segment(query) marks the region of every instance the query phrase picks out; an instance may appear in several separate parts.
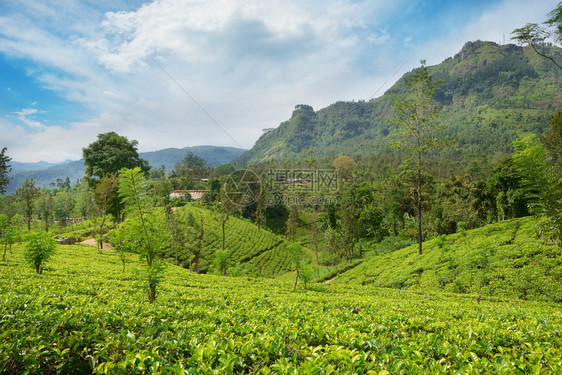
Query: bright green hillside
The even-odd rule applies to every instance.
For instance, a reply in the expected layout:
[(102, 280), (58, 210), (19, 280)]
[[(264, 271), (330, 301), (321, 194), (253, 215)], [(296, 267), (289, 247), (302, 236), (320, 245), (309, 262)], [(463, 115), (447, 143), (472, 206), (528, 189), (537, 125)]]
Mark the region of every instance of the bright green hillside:
[[(238, 274), (267, 277), (273, 277), (290, 270), (292, 266), (287, 250), (288, 242), (282, 237), (262, 228), (261, 230), (251, 221), (231, 216), (226, 223), (225, 230), (226, 235), (225, 248), (229, 255), (230, 261), (231, 275), (236, 269)], [(217, 251), (222, 249), (222, 227), (220, 221), (209, 210), (193, 205), (189, 205), (179, 209), (193, 214), (196, 223), (200, 223), (202, 214), (204, 218), (205, 228), (203, 249), (200, 256), (200, 264), (199, 269), (203, 272), (210, 272)], [(180, 262), (187, 267), (189, 260), (189, 254), (185, 252), (178, 255)], [(174, 251), (170, 249), (167, 255), (172, 257)]]
[(234, 278), (195, 274), (174, 265), (167, 266), (157, 299), (153, 304), (148, 303), (145, 290), (137, 287), (137, 269), (141, 266), (136, 256), (129, 255), (126, 271), (122, 273), (118, 253), (83, 245), (58, 247), (56, 254), (41, 276), (24, 263), (21, 246), (15, 246), (5, 262), (0, 262), (0, 373), (13, 374), (140, 373), (187, 374), (271, 373), (332, 374), (352, 373), (401, 374), (497, 373), (502, 374), (554, 373), (562, 371), (562, 317), (559, 306), (536, 302), (484, 300), (477, 306), (472, 296), (420, 293), (362, 286), (318, 285), (312, 290), (291, 291), (291, 283), (265, 279)]
[(370, 259), (362, 264), (338, 277), (333, 283), (343, 284), (370, 285), (401, 289), (427, 290), (466, 293), (478, 293), (481, 283), (483, 296), (515, 297), (525, 299), (541, 299), (562, 302), (562, 255), (559, 248), (552, 246), (545, 246), (536, 236), (535, 218), (528, 217), (498, 223), (472, 230), (447, 236), (442, 239), (435, 239), (424, 243), (424, 253), (419, 257), (416, 245)]

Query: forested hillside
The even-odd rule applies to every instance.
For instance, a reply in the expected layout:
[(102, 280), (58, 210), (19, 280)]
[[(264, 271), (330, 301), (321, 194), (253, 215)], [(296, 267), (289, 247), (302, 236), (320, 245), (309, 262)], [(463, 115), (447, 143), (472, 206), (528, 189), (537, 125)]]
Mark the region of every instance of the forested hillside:
[[(562, 104), (562, 82), (560, 69), (539, 56), (529, 47), (520, 47), (512, 44), (500, 45), (490, 42), (467, 42), (458, 54), (429, 69), (434, 81), (441, 80), (437, 88), (436, 98), (443, 107), (440, 118), (448, 127), (447, 133), (459, 141), (442, 152), (450, 158), (477, 153), (490, 154), (497, 153), (506, 154), (511, 152), (512, 143), (517, 137), (527, 133), (541, 134), (545, 130), (550, 114)], [(363, 155), (384, 152), (387, 148), (388, 135), (393, 132), (393, 127), (385, 120), (392, 115), (391, 105), (393, 93), (403, 91), (405, 78), (410, 77), (409, 72), (382, 96), (370, 101), (348, 102), (338, 102), (317, 111), (305, 104), (297, 105), (290, 119), (274, 129), (261, 136), (252, 149), (243, 154), (237, 161), (247, 165), (267, 160), (295, 159), (308, 150), (314, 150), (316, 156), (330, 156), (342, 154)]]

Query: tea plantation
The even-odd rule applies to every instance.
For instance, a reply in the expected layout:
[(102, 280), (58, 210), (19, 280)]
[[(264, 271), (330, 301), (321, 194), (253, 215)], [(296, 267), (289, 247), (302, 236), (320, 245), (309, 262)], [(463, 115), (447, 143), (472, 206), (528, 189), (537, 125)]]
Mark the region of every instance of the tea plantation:
[(361, 286), (317, 284), (306, 290), (300, 287), (293, 292), (290, 283), (277, 280), (196, 275), (180, 267), (169, 264), (156, 301), (150, 305), (137, 277), (141, 263), (131, 254), (123, 273), (118, 255), (112, 251), (82, 245), (57, 247), (55, 255), (40, 276), (24, 262), (21, 247), (14, 247), (6, 262), (0, 263), (0, 373), (11, 374), (101, 373), (114, 374), (149, 373), (172, 374), (227, 374), (231, 373), (320, 374), (364, 373), (379, 374), (441, 374), (460, 373), (533, 374), (562, 372), (562, 313), (559, 305), (542, 302), (485, 298), (477, 305), (473, 295), (418, 292)]

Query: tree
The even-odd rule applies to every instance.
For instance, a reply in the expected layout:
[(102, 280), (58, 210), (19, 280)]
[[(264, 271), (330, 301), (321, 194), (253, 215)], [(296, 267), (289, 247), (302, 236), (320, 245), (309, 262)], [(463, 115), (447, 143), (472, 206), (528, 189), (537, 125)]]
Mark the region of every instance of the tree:
[(51, 195), (47, 193), (39, 193), (38, 198), (36, 202), (36, 210), (43, 222), (45, 227), (45, 231), (49, 231), (49, 226), (52, 222), (54, 209), (53, 199)]
[(424, 60), (421, 60), (421, 67), (415, 69), (412, 76), (406, 80), (406, 92), (402, 94), (396, 94), (393, 99), (392, 106), (395, 115), (386, 120), (399, 127), (391, 136), (395, 139), (389, 144), (394, 148), (406, 151), (409, 157), (408, 161), (414, 164), (412, 168), (416, 174), (415, 180), (417, 197), (416, 202), (419, 254), (422, 255), (422, 172), (424, 168), (422, 159), (427, 152), (445, 145), (445, 137), (439, 136), (439, 132), (445, 130), (446, 126), (438, 120), (441, 107), (435, 102), (434, 97), (436, 89)]
[(539, 224), (541, 233), (545, 235), (562, 249), (562, 170), (553, 162), (548, 153), (537, 139), (533, 136), (529, 136), (515, 141), (514, 142), (515, 153), (513, 157), (515, 164), (519, 169), (529, 198), (529, 210), (533, 213), (540, 215), (541, 221)]
[(174, 166), (174, 174), (177, 176), (190, 175), (197, 178), (205, 177), (211, 172), (211, 168), (209, 164), (203, 159), (195, 155), (189, 150), (181, 163), (176, 163)]
[(6, 155), (7, 148), (5, 146), (0, 153), (0, 195), (6, 193), (6, 187), (10, 180), (9, 174), (12, 170), (11, 166), (8, 164), (12, 159)]
[(549, 127), (547, 130), (540, 138), (542, 142), (546, 148), (550, 153), (550, 155), (553, 159), (562, 169), (562, 110), (558, 109), (555, 113), (551, 115), (551, 118), (549, 122)]
[(137, 149), (138, 142), (135, 140), (129, 141), (125, 136), (120, 136), (114, 132), (107, 132), (109, 133), (98, 134), (98, 139), (82, 150), (83, 152), (84, 163), (86, 167), (85, 172), (87, 179), (91, 186), (96, 186), (104, 175), (112, 173), (117, 174), (123, 168), (130, 169), (139, 168), (142, 172), (147, 173), (149, 169), (148, 162), (140, 158)]
[(219, 250), (215, 252), (214, 265), (219, 272), (222, 276), (226, 276), (226, 272), (230, 264), (230, 256), (228, 252), (228, 251), (223, 250)]
[(104, 227), (107, 216), (108, 213), (117, 211), (118, 212), (117, 216), (120, 216), (120, 201), (118, 193), (119, 181), (119, 175), (111, 173), (102, 177), (100, 183), (95, 188), (93, 193), (94, 199), (94, 224), (98, 225), (98, 219), (101, 215), (101, 220), (99, 223), (97, 240), (99, 248), (103, 250), (103, 243), (102, 238), (105, 232)]
[[(143, 173), (147, 173), (149, 170), (148, 162), (140, 158), (137, 151), (137, 147), (138, 142), (135, 140), (129, 141), (125, 136), (120, 136), (114, 132), (107, 132), (109, 133), (98, 134), (98, 139), (87, 147), (83, 149), (86, 179), (91, 187), (96, 187), (101, 181), (104, 176), (111, 174), (117, 176), (121, 169), (132, 169), (138, 167)], [(113, 215), (117, 223), (120, 223), (122, 219), (121, 214), (123, 207), (120, 201), (117, 199), (108, 212)], [(116, 190), (113, 196), (117, 196)]]
[(66, 225), (67, 221), (65, 220), (71, 216), (76, 206), (76, 200), (74, 195), (69, 192), (65, 191), (60, 191), (54, 198), (54, 215), (55, 219), (59, 221), (62, 226)]
[(293, 286), (293, 290), (296, 289), (297, 284), (300, 274), (300, 272), (304, 264), (307, 260), (306, 254), (302, 246), (296, 243), (292, 243), (287, 246), (291, 263), (294, 267), (296, 274)]
[(155, 212), (152, 201), (148, 195), (148, 183), (140, 168), (124, 169), (120, 172), (119, 188), (119, 195), (125, 203), (128, 215), (126, 219), (120, 226), (120, 230), (116, 237), (121, 245), (127, 249), (135, 249), (139, 254), (141, 258), (146, 260), (146, 272), (145, 277), (149, 303), (155, 302), (156, 294), (156, 288), (162, 280), (165, 263), (162, 259), (162, 252), (166, 239), (165, 225), (160, 214)]
[(56, 247), (56, 243), (53, 237), (48, 232), (42, 231), (32, 233), (28, 236), (27, 243), (24, 250), (24, 256), (27, 262), (32, 266), (33, 266), (38, 274), (42, 274), (45, 265), (54, 253)]
[(523, 27), (514, 30), (512, 39), (517, 41), (520, 43), (530, 45), (538, 55), (549, 60), (553, 63), (560, 69), (562, 69), (562, 63), (556, 60), (555, 57), (547, 47), (548, 45), (548, 41), (553, 37), (555, 42), (560, 43), (562, 40), (562, 3), (559, 3), (557, 7), (548, 14), (549, 18), (543, 24), (543, 26), (533, 23), (529, 23)]
[(333, 165), (339, 173), (339, 177), (347, 180), (351, 178), (353, 170), (358, 166), (354, 159), (347, 155), (340, 155), (334, 160)]
[(38, 190), (35, 186), (33, 179), (28, 180), (25, 180), (23, 184), (16, 191), (16, 195), (23, 203), (23, 214), (27, 222), (28, 231), (31, 231), (31, 223), (33, 215), (34, 209), (34, 202), (38, 194)]

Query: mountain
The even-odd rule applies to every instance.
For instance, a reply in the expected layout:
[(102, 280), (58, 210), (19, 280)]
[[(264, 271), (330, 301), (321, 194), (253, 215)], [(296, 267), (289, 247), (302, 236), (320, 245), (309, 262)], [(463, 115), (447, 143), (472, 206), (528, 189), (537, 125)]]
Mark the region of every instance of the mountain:
[[(444, 152), (453, 157), (476, 153), (511, 153), (511, 141), (528, 132), (539, 134), (545, 130), (550, 114), (557, 108), (562, 106), (562, 72), (547, 60), (541, 58), (529, 47), (521, 47), (511, 44), (501, 45), (491, 42), (478, 41), (466, 43), (458, 54), (429, 69), (434, 81), (441, 80), (435, 98), (443, 107), (440, 119), (448, 125), (447, 134), (458, 139), (458, 143)], [(317, 111), (305, 104), (297, 104), (290, 119), (262, 135), (251, 149), (244, 153), (235, 163), (252, 164), (263, 161), (287, 158), (295, 159), (308, 150), (314, 150), (316, 156), (348, 154), (352, 155), (378, 153), (388, 150), (387, 141), (394, 128), (385, 119), (392, 114), (391, 106), (393, 94), (405, 90), (405, 78), (412, 76), (410, 71), (382, 96), (370, 101), (338, 102)], [(562, 50), (550, 46), (558, 54)]]
[[(76, 161), (69, 161), (59, 164), (54, 164), (45, 162), (31, 163), (9, 162), (12, 167), (11, 181), (7, 188), (7, 194), (14, 193), (17, 188), (27, 179), (33, 178), (37, 187), (49, 187), (49, 183), (56, 183), (57, 179), (70, 179), (71, 184), (75, 183), (84, 176), (84, 159)], [(231, 147), (205, 146), (194, 146), (180, 149), (176, 148), (170, 148), (152, 152), (147, 152), (139, 153), (140, 157), (148, 161), (151, 166), (158, 168), (163, 164), (168, 172), (170, 171), (176, 163), (181, 162), (189, 151), (198, 156), (206, 160), (210, 165), (215, 166), (228, 163), (234, 159), (241, 156), (244, 151), (240, 149)]]

